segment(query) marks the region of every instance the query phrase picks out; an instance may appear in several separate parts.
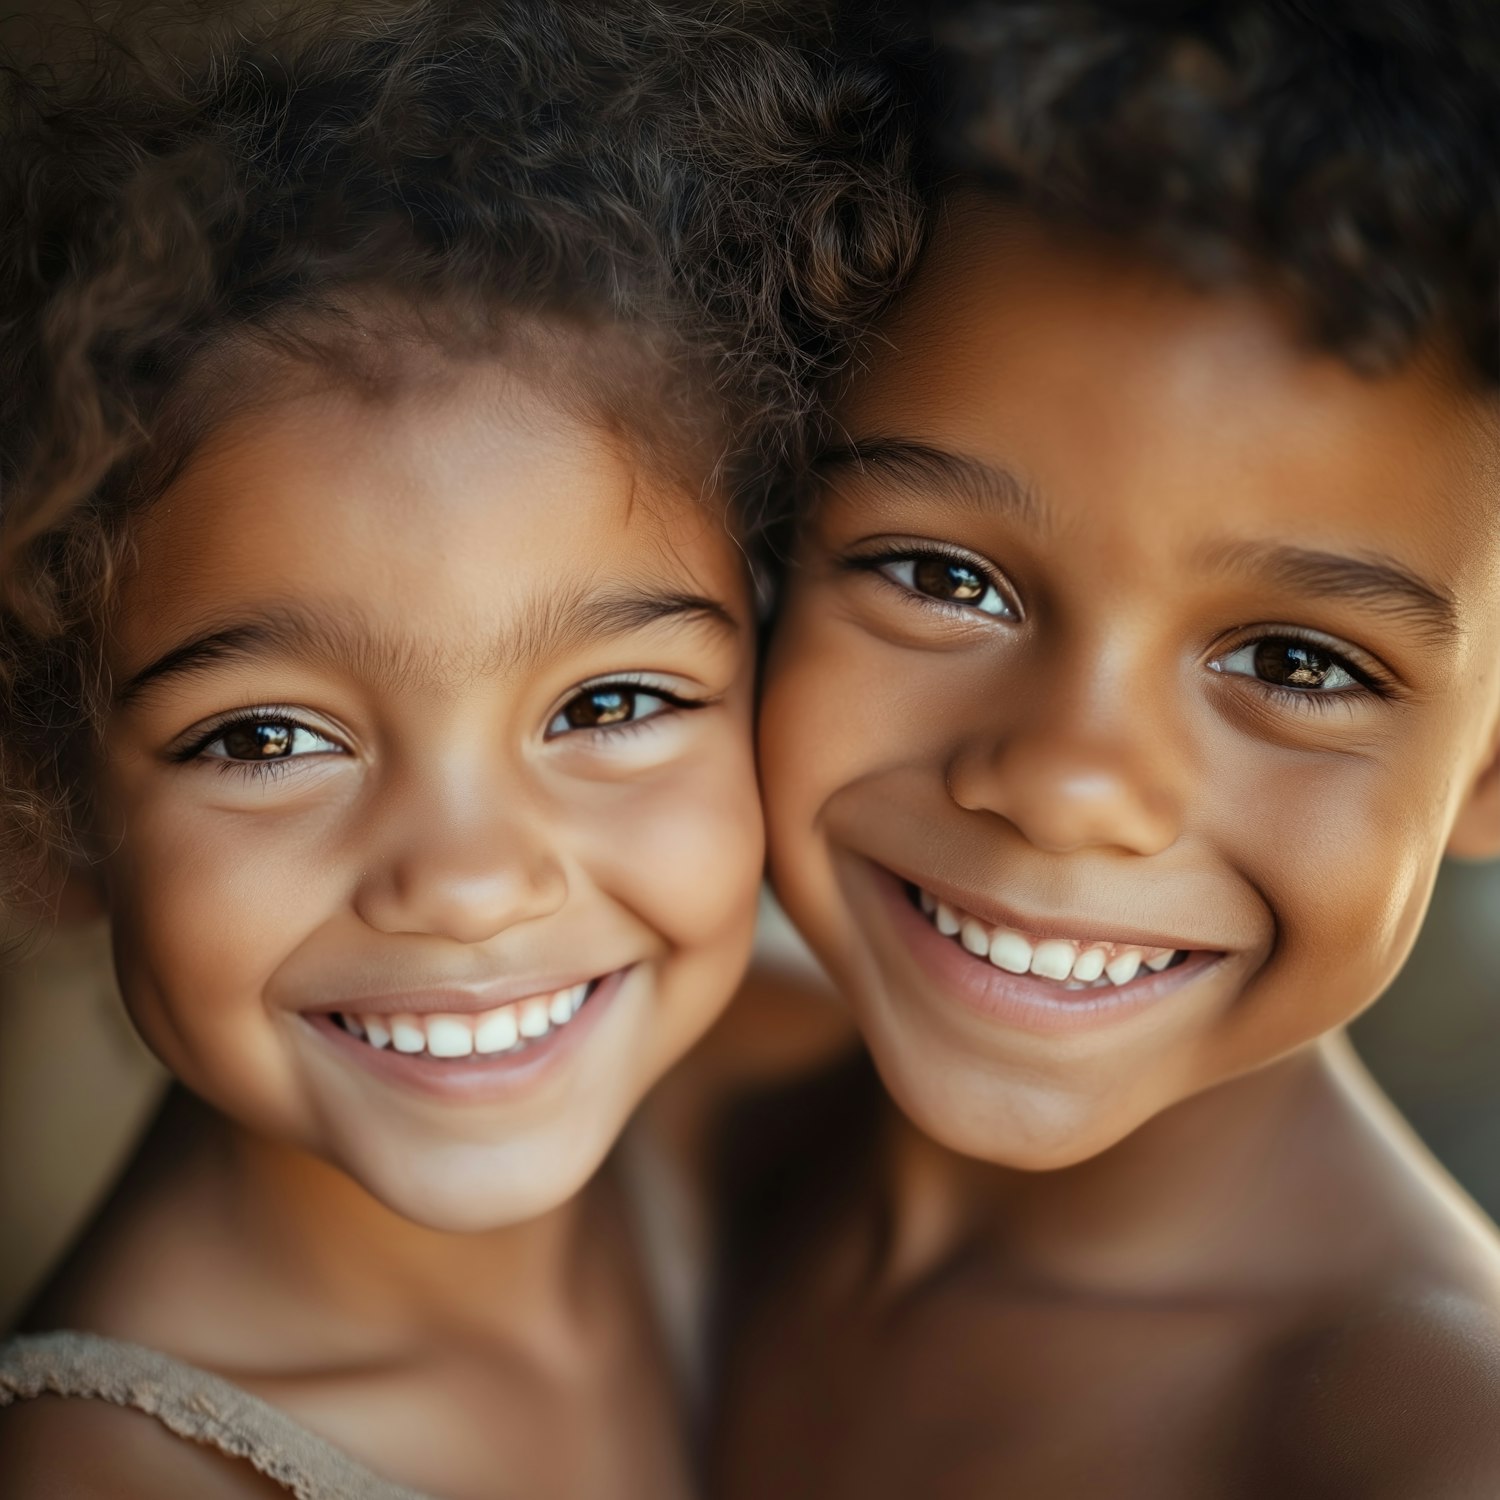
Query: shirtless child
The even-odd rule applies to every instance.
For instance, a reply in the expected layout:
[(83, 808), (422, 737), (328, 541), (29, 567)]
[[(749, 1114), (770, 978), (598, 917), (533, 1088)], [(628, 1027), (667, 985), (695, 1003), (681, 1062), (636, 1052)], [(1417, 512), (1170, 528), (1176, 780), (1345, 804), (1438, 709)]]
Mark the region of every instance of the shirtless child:
[(858, 1068), (767, 1109), (757, 1127), (790, 1121), (768, 1190), (736, 1184), (721, 1495), (1167, 1500), (1236, 1496), (1487, 1497), (1500, 1493), (1500, 1250), (1493, 1230), (1424, 1152), (1357, 1063), (1343, 1027), (1384, 989), (1411, 949), (1443, 854), (1488, 858), (1500, 850), (1500, 59), (1492, 7), (985, 4), (947, 28), (952, 154), (927, 255), (839, 407), (841, 433), (789, 570), (765, 679), (760, 741), (775, 889), (846, 997), (890, 1100)]

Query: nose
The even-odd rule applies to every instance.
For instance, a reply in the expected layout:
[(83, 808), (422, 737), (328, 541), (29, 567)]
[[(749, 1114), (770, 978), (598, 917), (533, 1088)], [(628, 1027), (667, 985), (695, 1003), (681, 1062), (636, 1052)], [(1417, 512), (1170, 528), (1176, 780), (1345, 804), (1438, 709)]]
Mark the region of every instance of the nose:
[(1181, 831), (1183, 754), (1170, 704), (1143, 684), (1151, 674), (1126, 673), (1117, 659), (1090, 670), (1086, 664), (1057, 662), (1017, 685), (1014, 696), (987, 715), (983, 727), (971, 732), (952, 752), (947, 769), (949, 794), (960, 807), (1004, 817), (1036, 848), (1060, 854), (1103, 848), (1139, 855), (1157, 854), (1174, 844)]
[(393, 789), (389, 816), (379, 820), (387, 830), (358, 881), (355, 909), (367, 925), (382, 933), (436, 936), (467, 944), (479, 943), (521, 923), (549, 915), (560, 908), (568, 895), (565, 869), (539, 810), (492, 787), (443, 785)]

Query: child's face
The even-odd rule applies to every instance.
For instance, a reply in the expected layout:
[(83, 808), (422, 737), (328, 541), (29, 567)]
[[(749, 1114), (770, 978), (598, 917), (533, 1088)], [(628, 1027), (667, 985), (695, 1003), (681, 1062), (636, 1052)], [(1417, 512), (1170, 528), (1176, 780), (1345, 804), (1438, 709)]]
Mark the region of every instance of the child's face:
[(564, 1201), (593, 1173), (646, 1089), (705, 1029), (738, 982), (751, 940), (763, 848), (751, 746), (751, 616), (740, 555), (707, 504), (657, 483), (618, 446), (499, 371), (470, 368), (437, 387), (380, 403), (338, 393), (290, 400), (227, 425), (140, 522), (109, 655), (118, 694), (105, 730), (98, 817), (120, 978), (136, 1025), (173, 1074), (238, 1123), (327, 1158), (400, 1213), (440, 1228), (480, 1228), (522, 1219)]
[(774, 877), (781, 899), (848, 994), (886, 1083), (919, 1126), (953, 1149), (1003, 1164), (1051, 1168), (1090, 1157), (1185, 1096), (1262, 1064), (1347, 1021), (1383, 989), (1409, 951), (1446, 843), (1480, 848), (1493, 821), (1500, 622), (1500, 507), (1493, 412), (1430, 362), (1392, 378), (1370, 379), (1308, 349), (1276, 305), (1254, 293), (1202, 296), (1107, 249), (961, 204), (841, 414), (851, 450), (828, 459), (828, 490), (790, 577), (762, 706), (762, 761)]

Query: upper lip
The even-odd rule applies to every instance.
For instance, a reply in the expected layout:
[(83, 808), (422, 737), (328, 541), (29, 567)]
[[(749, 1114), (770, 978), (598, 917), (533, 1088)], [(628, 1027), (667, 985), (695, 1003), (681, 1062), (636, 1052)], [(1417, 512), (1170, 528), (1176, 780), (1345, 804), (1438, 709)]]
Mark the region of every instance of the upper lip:
[(601, 972), (581, 973), (576, 971), (550, 976), (506, 976), (477, 984), (419, 987), (377, 993), (354, 993), (334, 999), (324, 999), (300, 1008), (306, 1014), (352, 1013), (358, 1015), (427, 1014), (472, 1014), (487, 1011), (513, 1002), (550, 995), (604, 977)]
[(1004, 928), (1033, 938), (1108, 943), (1115, 945), (1203, 952), (1224, 952), (1221, 946), (1162, 932), (1149, 932), (1094, 917), (1024, 915), (986, 895), (962, 891), (945, 882), (887, 867), (898, 879), (925, 890), (938, 900), (994, 928)]

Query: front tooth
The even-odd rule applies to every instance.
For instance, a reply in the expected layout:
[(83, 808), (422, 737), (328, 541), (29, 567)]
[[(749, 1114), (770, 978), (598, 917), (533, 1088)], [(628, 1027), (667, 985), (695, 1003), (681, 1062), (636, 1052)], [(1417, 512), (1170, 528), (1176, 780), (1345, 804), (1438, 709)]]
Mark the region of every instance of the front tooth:
[(1046, 940), (1037, 945), (1031, 958), (1030, 971), (1039, 976), (1055, 980), (1065, 980), (1072, 972), (1077, 954), (1073, 944), (1063, 940)]
[(474, 1049), (474, 1034), (467, 1022), (455, 1015), (436, 1015), (428, 1018), (425, 1026), (427, 1048), (432, 1056), (442, 1058), (456, 1058), (470, 1055)]
[(1107, 963), (1105, 971), (1111, 982), (1116, 985), (1123, 985), (1135, 978), (1140, 968), (1142, 956), (1138, 950), (1128, 950)]
[(406, 1014), (391, 1015), (390, 1022), (391, 1040), (396, 1051), (409, 1054), (422, 1052), (426, 1046), (426, 1033), (414, 1015)]
[(935, 898), (925, 889), (919, 888), (918, 893), (920, 909), (926, 914), (930, 916), (934, 913), (937, 904)]
[(519, 1036), (518, 1021), (515, 1008), (508, 1006), (487, 1013), (478, 1020), (474, 1034), (474, 1047), (476, 1052), (487, 1055), (508, 1050), (516, 1044)]
[(552, 1024), (559, 1026), (566, 1024), (573, 1016), (572, 990), (563, 990), (553, 995), (548, 1006), (548, 1015)]
[(358, 1018), (350, 1014), (343, 1014), (342, 1019), (346, 1030), (357, 1037), (364, 1038), (365, 1031)]
[(375, 1016), (365, 1016), (363, 1020), (363, 1027), (366, 1040), (378, 1049), (383, 1049), (391, 1043), (392, 1039), (390, 1030), (382, 1018)]
[(1080, 955), (1073, 967), (1072, 978), (1084, 984), (1096, 982), (1105, 971), (1107, 960), (1105, 949), (1095, 947), (1088, 950)]
[(991, 942), (989, 950), (989, 961), (994, 965), (1014, 974), (1026, 973), (1030, 969), (1033, 955), (1032, 946), (1028, 939), (1018, 933), (1002, 930), (995, 935)]
[(936, 906), (934, 919), (937, 929), (942, 935), (951, 937), (960, 931), (960, 920), (951, 908), (944, 903), (938, 902)]
[(961, 943), (964, 948), (976, 956), (987, 957), (990, 944), (990, 935), (979, 922), (972, 918), (964, 918), (961, 928)]
[(525, 1001), (521, 1008), (519, 1023), (520, 1036), (527, 1038), (538, 1038), (546, 1034), (549, 1028), (548, 1001), (537, 998)]
[(588, 981), (574, 987), (570, 994), (571, 1013), (575, 1015), (582, 1007), (588, 996), (590, 986)]
[(1168, 966), (1176, 955), (1174, 950), (1146, 961), (1147, 968), (1154, 972), (1160, 972)]

